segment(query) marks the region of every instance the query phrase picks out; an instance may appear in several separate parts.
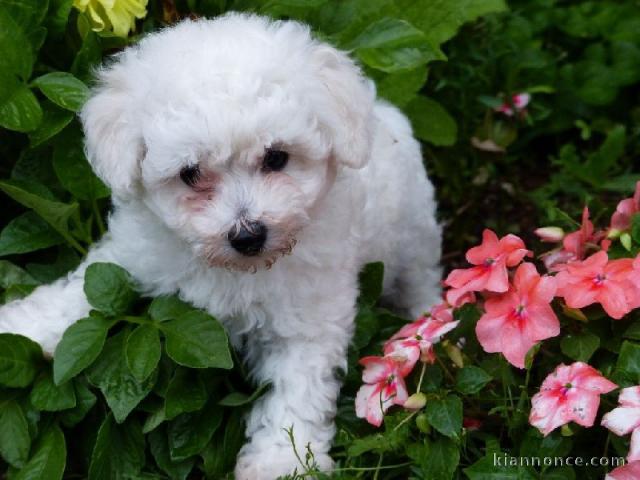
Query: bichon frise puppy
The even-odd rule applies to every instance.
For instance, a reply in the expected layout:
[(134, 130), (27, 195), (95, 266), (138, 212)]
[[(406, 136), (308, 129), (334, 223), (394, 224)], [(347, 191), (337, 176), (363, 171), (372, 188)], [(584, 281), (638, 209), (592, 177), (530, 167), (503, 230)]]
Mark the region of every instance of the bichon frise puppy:
[(82, 112), (88, 157), (96, 173), (112, 190), (114, 209), (109, 220), (109, 231), (74, 273), (0, 309), (0, 331), (22, 334), (40, 343), (46, 352), (52, 353), (66, 328), (91, 310), (82, 290), (85, 267), (95, 261), (113, 262), (127, 269), (147, 295), (174, 294), (222, 320), (234, 345), (242, 350), (256, 382), (272, 382), (272, 390), (257, 402), (247, 419), (248, 442), (241, 451), (236, 466), (237, 480), (272, 480), (293, 470), (298, 464), (284, 429), (292, 425), (299, 449), (310, 443), (320, 468), (331, 469), (332, 462), (328, 454), (333, 434), (339, 383), (334, 373), (346, 367), (346, 352), (354, 326), (359, 271), (367, 261), (385, 262), (385, 297), (415, 317), (439, 299), (441, 231), (435, 217), (434, 190), (423, 169), (420, 148), (405, 117), (396, 108), (375, 99), (375, 89), (346, 54), (312, 38), (308, 27), (296, 22), (277, 22), (255, 16), (231, 14), (212, 20), (186, 21), (146, 37), (136, 46), (127, 48), (98, 73), (98, 84)]

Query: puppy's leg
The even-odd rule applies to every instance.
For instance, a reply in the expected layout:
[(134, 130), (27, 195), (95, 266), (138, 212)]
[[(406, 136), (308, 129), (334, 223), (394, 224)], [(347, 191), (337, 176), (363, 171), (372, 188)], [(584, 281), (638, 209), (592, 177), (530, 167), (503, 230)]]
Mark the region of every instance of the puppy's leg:
[(87, 266), (91, 263), (101, 261), (108, 261), (113, 262), (110, 252), (114, 249), (113, 241), (107, 238), (91, 249), (88, 256), (75, 271), (49, 285), (44, 285), (37, 288), (25, 298), (8, 303), (0, 308), (0, 333), (14, 333), (28, 337), (40, 344), (47, 355), (52, 355), (65, 330), (74, 322), (86, 316), (91, 308), (83, 292), (84, 274)]
[[(335, 432), (334, 419), (340, 384), (336, 377), (336, 370), (346, 368), (346, 352), (351, 333), (351, 326), (354, 312), (355, 293), (352, 299), (342, 307), (343, 314), (335, 313), (325, 316), (327, 305), (311, 305), (300, 314), (307, 318), (294, 318), (288, 323), (292, 326), (291, 337), (261, 335), (259, 353), (251, 361), (254, 365), (254, 373), (259, 382), (272, 382), (272, 389), (255, 404), (248, 418), (247, 434), (251, 441), (242, 449), (238, 458), (235, 474), (237, 480), (274, 480), (279, 476), (291, 473), (297, 468), (298, 472), (304, 471), (294, 452), (293, 447), (284, 429), (292, 427), (297, 451), (304, 462), (307, 444), (314, 455), (317, 466), (323, 471), (331, 470), (333, 463), (328, 453)], [(250, 338), (252, 350), (255, 346), (256, 338)], [(251, 356), (256, 355), (256, 351), (250, 351)], [(328, 307), (335, 311), (335, 304)]]

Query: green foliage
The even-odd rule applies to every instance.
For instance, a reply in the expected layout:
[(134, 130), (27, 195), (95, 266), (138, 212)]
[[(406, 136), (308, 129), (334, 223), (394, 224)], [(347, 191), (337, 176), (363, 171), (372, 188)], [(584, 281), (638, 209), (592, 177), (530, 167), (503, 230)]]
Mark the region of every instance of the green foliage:
[[(352, 53), (375, 83), (380, 97), (403, 109), (422, 143), (426, 166), (437, 188), (445, 230), (445, 267), (453, 269), (484, 227), (518, 234), (549, 223), (573, 230), (583, 204), (588, 201), (594, 218), (607, 218), (616, 197), (630, 194), (640, 175), (637, 160), (640, 150), (640, 11), (635, 0), (568, 1), (532, 0), (495, 0), (149, 0), (148, 15), (129, 39), (116, 38), (109, 32), (93, 32), (70, 0), (0, 0), (0, 189), (4, 198), (0, 236), (0, 285), (3, 303), (18, 298), (74, 269), (89, 247), (104, 233), (110, 192), (91, 170), (84, 153), (77, 114), (89, 94), (93, 70), (104, 58), (180, 16), (215, 16), (232, 9), (306, 21), (318, 37)], [(243, 414), (270, 386), (252, 386), (217, 320), (171, 296), (141, 300), (129, 274), (113, 264), (95, 264), (87, 269), (85, 291), (94, 311), (67, 329), (50, 365), (34, 342), (12, 335), (0, 335), (0, 472), (8, 471), (11, 479), (228, 478), (244, 438)], [(534, 352), (538, 369), (518, 372), (494, 355), (484, 355), (473, 335), (479, 311), (472, 306), (457, 312), (462, 325), (451, 334), (449, 349), (464, 336), (461, 369), (447, 359), (447, 350), (438, 346), (439, 363), (427, 366), (420, 389), (428, 397), (425, 408), (416, 412), (392, 411), (378, 431), (355, 417), (353, 402), (360, 380), (358, 357), (380, 354), (382, 342), (408, 320), (376, 305), (382, 290), (383, 264), (368, 265), (362, 274), (355, 333), (338, 408), (336, 441), (332, 453), (336, 463), (335, 479), (477, 479), (602, 478), (605, 469), (507, 467), (494, 465), (494, 455), (602, 456), (605, 433), (596, 429), (564, 437), (555, 432), (544, 439), (525, 422), (530, 399), (543, 377), (559, 362), (588, 361), (622, 386), (640, 384), (640, 319), (636, 316), (611, 325), (589, 312), (588, 324), (564, 315), (561, 322), (572, 333), (557, 341), (557, 347)], [(640, 215), (635, 215), (631, 228), (612, 245), (611, 255), (640, 251)], [(494, 110), (519, 91), (533, 95), (526, 114), (507, 116)], [(296, 478), (329, 478), (315, 471), (313, 451), (303, 451)], [(463, 427), (465, 416), (482, 422), (480, 430)], [(617, 454), (626, 454), (624, 442), (611, 439)], [(418, 372), (407, 380), (412, 393), (419, 383)]]

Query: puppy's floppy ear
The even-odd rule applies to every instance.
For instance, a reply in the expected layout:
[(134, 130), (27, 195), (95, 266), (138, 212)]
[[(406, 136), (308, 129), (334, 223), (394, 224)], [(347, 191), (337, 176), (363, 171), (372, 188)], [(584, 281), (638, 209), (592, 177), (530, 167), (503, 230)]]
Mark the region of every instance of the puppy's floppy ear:
[(139, 122), (132, 120), (135, 109), (130, 77), (132, 73), (126, 68), (125, 62), (130, 63), (131, 57), (121, 56), (118, 61), (98, 72), (98, 82), (91, 97), (84, 106), (80, 114), (85, 134), (85, 146), (88, 159), (96, 174), (111, 188), (114, 195), (120, 197), (127, 197), (134, 193), (140, 176), (140, 164), (144, 149)]
[(331, 99), (330, 103), (322, 114), (325, 119), (326, 126), (332, 135), (333, 145), (333, 153), (338, 162), (352, 168), (361, 168), (366, 165), (369, 158), (374, 126), (373, 109), (375, 98), (375, 89), (372, 82), (366, 79), (362, 74), (359, 67), (345, 54), (325, 44), (318, 44), (313, 53), (312, 58), (316, 63), (320, 77)]

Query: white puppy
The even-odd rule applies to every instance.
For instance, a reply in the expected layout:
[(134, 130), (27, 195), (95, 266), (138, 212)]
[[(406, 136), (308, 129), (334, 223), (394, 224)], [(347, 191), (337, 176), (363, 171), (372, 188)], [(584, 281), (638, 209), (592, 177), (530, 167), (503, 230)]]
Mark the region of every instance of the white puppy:
[(295, 22), (275, 22), (255, 16), (232, 14), (212, 20), (186, 21), (148, 37), (120, 54), (98, 74), (99, 84), (82, 112), (88, 156), (97, 174), (112, 188), (114, 209), (109, 221), (109, 233), (94, 247), (80, 268), (66, 277), (0, 309), (0, 331), (24, 334), (40, 343), (46, 352), (53, 352), (65, 329), (91, 309), (82, 291), (85, 266), (94, 261), (111, 261), (128, 269), (146, 295), (175, 294), (223, 321), (234, 344), (242, 349), (256, 382), (272, 382), (272, 390), (259, 400), (248, 417), (248, 440), (236, 464), (237, 480), (271, 480), (294, 469), (298, 465), (283, 428), (293, 425), (299, 449), (309, 443), (321, 468), (331, 469), (330, 449), (339, 384), (334, 371), (346, 367), (346, 351), (353, 330), (359, 271), (366, 262), (381, 260), (385, 265), (385, 296), (414, 317), (439, 299), (440, 229), (436, 221), (433, 188), (425, 175), (419, 146), (405, 117), (396, 108), (375, 99), (374, 87), (344, 53), (313, 39), (307, 27)]

